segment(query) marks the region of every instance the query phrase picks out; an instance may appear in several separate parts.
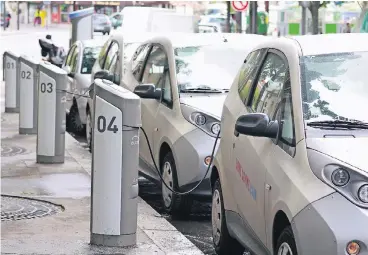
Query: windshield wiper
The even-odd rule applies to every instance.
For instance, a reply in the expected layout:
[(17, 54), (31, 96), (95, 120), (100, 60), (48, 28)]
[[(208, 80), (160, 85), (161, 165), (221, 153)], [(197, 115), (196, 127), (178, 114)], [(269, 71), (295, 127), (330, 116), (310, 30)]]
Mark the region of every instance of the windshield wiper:
[(353, 121), (335, 120), (330, 120), (326, 121), (315, 121), (309, 122), (308, 121), (307, 126), (315, 127), (319, 127), (323, 128), (326, 127), (337, 128), (356, 129), (368, 129), (368, 123), (360, 121)]
[(184, 89), (181, 89), (180, 92), (183, 93), (218, 93), (229, 92), (229, 89), (224, 89), (220, 90), (211, 88), (188, 88)]

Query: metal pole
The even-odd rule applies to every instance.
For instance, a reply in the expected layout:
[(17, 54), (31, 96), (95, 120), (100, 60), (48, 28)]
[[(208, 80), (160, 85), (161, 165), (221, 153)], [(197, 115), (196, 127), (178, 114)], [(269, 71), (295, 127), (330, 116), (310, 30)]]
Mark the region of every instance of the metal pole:
[(253, 34), (257, 34), (258, 31), (257, 26), (257, 3), (256, 1), (252, 1), (251, 4), (252, 8), (251, 9), (251, 19), (252, 23), (251, 21), (252, 26), (251, 27), (251, 33)]
[(305, 35), (306, 33), (306, 7), (304, 6), (302, 6), (302, 14), (301, 27), (301, 31), (302, 35)]
[(6, 6), (5, 1), (2, 1), (3, 5), (3, 29), (5, 32), (6, 28)]
[(19, 11), (19, 1), (17, 1), (17, 30), (19, 30), (19, 24), (20, 20), (19, 13), (20, 9)]

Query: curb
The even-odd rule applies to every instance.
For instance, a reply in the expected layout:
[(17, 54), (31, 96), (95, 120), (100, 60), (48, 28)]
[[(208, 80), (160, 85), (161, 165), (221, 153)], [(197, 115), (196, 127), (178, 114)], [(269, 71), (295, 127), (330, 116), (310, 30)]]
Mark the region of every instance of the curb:
[[(200, 250), (180, 232), (164, 218), (140, 197), (139, 196), (138, 215), (137, 225), (151, 240), (159, 248), (166, 254), (175, 255), (173, 254), (198, 255), (204, 255), (204, 253)], [(90, 161), (91, 155), (89, 151), (81, 146), (79, 142), (72, 136), (68, 133), (66, 133), (66, 144), (65, 146), (66, 150), (87, 173), (91, 176), (91, 168)]]

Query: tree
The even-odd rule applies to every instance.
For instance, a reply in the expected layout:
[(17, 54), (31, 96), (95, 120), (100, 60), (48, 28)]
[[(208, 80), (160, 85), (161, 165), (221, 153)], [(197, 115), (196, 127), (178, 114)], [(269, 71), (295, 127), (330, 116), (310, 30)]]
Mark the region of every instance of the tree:
[(312, 34), (319, 34), (319, 9), (322, 7), (326, 7), (326, 5), (331, 1), (309, 1), (308, 5), (307, 5), (309, 10), (310, 10), (312, 18)]

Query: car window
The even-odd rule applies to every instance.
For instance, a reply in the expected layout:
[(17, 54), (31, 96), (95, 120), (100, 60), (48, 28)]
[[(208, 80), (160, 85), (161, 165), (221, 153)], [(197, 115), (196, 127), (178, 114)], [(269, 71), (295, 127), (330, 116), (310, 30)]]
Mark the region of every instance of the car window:
[(289, 69), (286, 73), (284, 85), (282, 93), (282, 99), (281, 97), (280, 107), (277, 111), (276, 115), (273, 119), (279, 120), (281, 132), (280, 130), (280, 136), (278, 141), (278, 145), (284, 150), (288, 153), (293, 156), (294, 154), (296, 144), (295, 135), (295, 128), (293, 115), (292, 98), (290, 78)]
[(265, 49), (260, 49), (262, 50), (257, 50), (251, 53), (247, 56), (247, 61), (242, 66), (239, 73), (238, 88), (239, 96), (244, 103), (247, 98), (248, 98), (251, 86), (257, 74), (257, 71), (260, 64), (266, 51)]
[(141, 46), (136, 50), (136, 52), (132, 58), (132, 72), (138, 82), (141, 78), (141, 72), (147, 55), (150, 48), (148, 44), (146, 44)]
[(84, 48), (83, 53), (83, 57), (81, 67), (81, 74), (91, 74), (93, 66), (100, 52), (102, 47), (101, 46), (98, 46), (94, 47), (88, 47)]
[(71, 66), (71, 62), (72, 56), (76, 47), (76, 45), (73, 45), (69, 51), (66, 59), (65, 66)]
[(253, 111), (266, 114), (269, 116), (273, 116), (278, 105), (281, 99), (280, 97), (285, 80), (286, 76), (287, 68), (287, 64), (281, 57), (276, 54), (272, 53), (268, 53), (265, 61), (262, 66), (261, 71), (258, 78), (253, 91), (253, 96), (251, 104), (251, 107)]
[(158, 46), (154, 46), (151, 51), (146, 63), (144, 70), (142, 81), (143, 84), (154, 84), (157, 88), (161, 88), (163, 93), (162, 100), (169, 105), (172, 101), (171, 87), (170, 78), (169, 72), (168, 59), (166, 54), (162, 48)]
[(101, 68), (103, 68), (104, 62), (106, 57), (106, 53), (110, 44), (111, 40), (108, 40), (104, 45), (101, 50), (98, 58), (98, 62)]
[(78, 68), (78, 63), (79, 51), (79, 47), (76, 47), (71, 58), (71, 62), (70, 65), (71, 69), (71, 73), (76, 73)]
[(105, 70), (110, 70), (111, 66), (111, 65), (115, 64), (116, 58), (119, 50), (119, 46), (116, 42), (112, 42), (106, 55), (106, 59), (103, 68)]
[(104, 66), (104, 70), (110, 71), (109, 72), (109, 73), (114, 75), (113, 82), (117, 84), (120, 84), (120, 74), (119, 69), (120, 71), (119, 64), (119, 47), (118, 43), (114, 42), (112, 42), (111, 46), (108, 52), (107, 53), (106, 60)]

